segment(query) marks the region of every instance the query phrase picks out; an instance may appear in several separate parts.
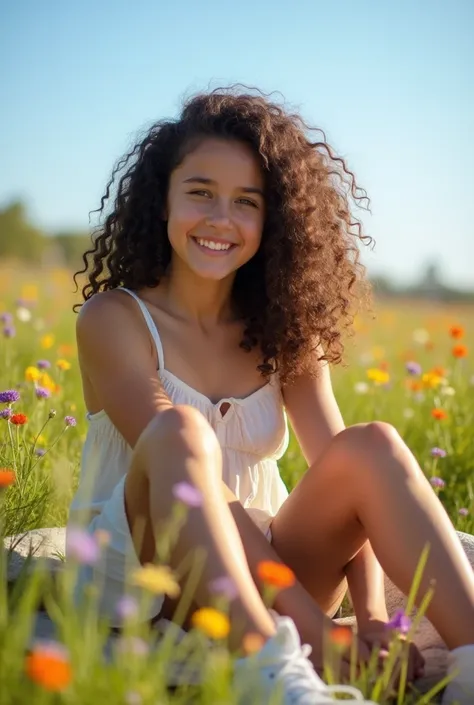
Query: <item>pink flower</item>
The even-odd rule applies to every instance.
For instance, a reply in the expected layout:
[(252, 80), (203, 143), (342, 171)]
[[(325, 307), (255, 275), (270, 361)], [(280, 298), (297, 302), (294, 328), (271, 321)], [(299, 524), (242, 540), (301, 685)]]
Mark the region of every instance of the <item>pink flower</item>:
[(72, 527), (67, 531), (66, 540), (66, 554), (81, 564), (89, 565), (93, 565), (98, 562), (100, 555), (100, 548), (97, 541), (91, 534), (84, 530), (79, 528)]
[(174, 497), (185, 504), (190, 507), (199, 507), (202, 503), (202, 493), (190, 483), (183, 481), (175, 484), (172, 489)]

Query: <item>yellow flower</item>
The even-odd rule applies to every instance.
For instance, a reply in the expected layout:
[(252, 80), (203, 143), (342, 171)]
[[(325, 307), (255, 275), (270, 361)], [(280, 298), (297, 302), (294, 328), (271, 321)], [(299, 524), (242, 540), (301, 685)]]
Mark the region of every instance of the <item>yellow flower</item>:
[(199, 608), (192, 616), (191, 621), (193, 626), (203, 632), (209, 637), (213, 639), (222, 639), (226, 637), (230, 630), (230, 622), (228, 617), (221, 612), (213, 608)]
[(133, 584), (143, 588), (153, 593), (160, 594), (165, 594), (173, 598), (179, 597), (180, 591), (180, 587), (175, 578), (171, 569), (167, 566), (160, 566), (151, 564), (147, 564), (134, 572), (131, 577)]
[(25, 301), (29, 301), (33, 302), (38, 300), (38, 287), (34, 284), (27, 284), (22, 287), (21, 292), (21, 298), (25, 300)]
[(48, 349), (52, 347), (54, 345), (55, 339), (54, 335), (50, 334), (45, 334), (40, 340), (40, 344), (43, 349)]
[(422, 383), (425, 388), (435, 388), (439, 386), (443, 382), (443, 378), (434, 372), (429, 372), (422, 375)]
[(43, 434), (41, 434), (37, 437), (36, 442), (36, 444), (39, 445), (43, 446), (46, 445), (47, 441), (47, 440)]
[(47, 389), (53, 393), (59, 390), (58, 386), (51, 378), (46, 371), (40, 374), (37, 380), (39, 386), (43, 387)]
[(28, 381), (34, 382), (38, 381), (41, 376), (41, 373), (39, 369), (33, 366), (30, 366), (26, 368), (25, 373), (25, 380)]
[(377, 385), (387, 384), (390, 380), (390, 376), (388, 372), (384, 370), (377, 368), (371, 368), (367, 370), (367, 375), (368, 379), (372, 381)]
[(56, 365), (59, 369), (65, 371), (70, 369), (71, 367), (71, 363), (64, 359), (61, 359), (57, 360)]

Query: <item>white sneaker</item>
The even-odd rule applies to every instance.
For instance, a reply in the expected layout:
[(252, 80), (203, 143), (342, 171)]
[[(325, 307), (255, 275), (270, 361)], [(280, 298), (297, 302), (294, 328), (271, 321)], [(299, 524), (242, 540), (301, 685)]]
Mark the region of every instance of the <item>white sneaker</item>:
[(333, 705), (336, 701), (333, 695), (344, 693), (353, 697), (342, 702), (346, 703), (364, 703), (368, 705), (376, 705), (371, 701), (365, 700), (359, 690), (349, 686), (327, 686), (319, 677), (308, 659), (312, 648), (307, 645), (301, 646), (299, 636), (293, 621), (287, 617), (277, 617), (276, 621), (277, 631), (274, 637), (268, 640), (259, 652), (248, 657), (237, 660), (235, 664), (234, 683), (240, 705)]

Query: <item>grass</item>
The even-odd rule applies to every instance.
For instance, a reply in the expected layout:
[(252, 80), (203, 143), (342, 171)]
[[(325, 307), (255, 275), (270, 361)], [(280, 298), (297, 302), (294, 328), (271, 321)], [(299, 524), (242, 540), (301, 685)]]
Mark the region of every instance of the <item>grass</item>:
[[(229, 674), (231, 663), (224, 639), (214, 639), (211, 650), (201, 629), (192, 630), (178, 647), (169, 635), (152, 651), (146, 646), (154, 636), (147, 625), (130, 622), (114, 656), (104, 662), (103, 653), (109, 626), (95, 614), (93, 590), (89, 596), (89, 608), (83, 613), (72, 607), (71, 588), (75, 569), (73, 565), (53, 584), (50, 574), (39, 569), (24, 576), (13, 591), (7, 591), (4, 564), (0, 568), (0, 701), (3, 705), (31, 702), (40, 705), (54, 703), (97, 703), (106, 698), (115, 703), (234, 703)], [(428, 477), (441, 477), (445, 486), (436, 490), (457, 529), (474, 534), (474, 455), (472, 448), (474, 367), (469, 352), (474, 346), (474, 307), (407, 302), (377, 304), (375, 319), (367, 317), (356, 321), (356, 337), (347, 343), (347, 366), (332, 371), (335, 392), (347, 425), (377, 419), (393, 424), (408, 443)], [(13, 405), (14, 411), (26, 414), (28, 421), (20, 426), (0, 418), (0, 468), (14, 469), (17, 482), (0, 492), (1, 532), (6, 536), (41, 527), (64, 526), (77, 477), (86, 425), (74, 339), (75, 316), (70, 309), (76, 300), (69, 272), (58, 269), (40, 271), (4, 266), (0, 270), (0, 312), (12, 312), (15, 337), (0, 337), (0, 390), (17, 389), (21, 399)], [(197, 664), (204, 670), (203, 686), (172, 692), (165, 687), (171, 659), (180, 656), (190, 665)], [(35, 610), (42, 598), (64, 645), (30, 651)], [(306, 468), (293, 436), (289, 448), (279, 467), (288, 486), (292, 488)], [(367, 696), (377, 694), (377, 702), (388, 702), (388, 687), (366, 675), (356, 680)], [(406, 361), (416, 361), (428, 377), (407, 375)], [(38, 378), (37, 361), (48, 360), (51, 364), (46, 377)], [(414, 695), (400, 695), (397, 701), (418, 704), (429, 702)], [(37, 399), (36, 386), (47, 386), (52, 394), (46, 399)], [(452, 350), (457, 343), (467, 347), (466, 357), (453, 357)], [(461, 326), (466, 333), (456, 341), (450, 334), (451, 326)], [(432, 409), (443, 409), (448, 417), (442, 421), (433, 418)], [(436, 447), (446, 452), (446, 457), (433, 457), (431, 450)], [(67, 425), (67, 416), (74, 416), (78, 425)], [(395, 639), (392, 654), (404, 647)], [(18, 299), (29, 300), (26, 306), (18, 305)], [(334, 664), (334, 653), (328, 655), (328, 663)], [(226, 604), (216, 605), (225, 614)]]

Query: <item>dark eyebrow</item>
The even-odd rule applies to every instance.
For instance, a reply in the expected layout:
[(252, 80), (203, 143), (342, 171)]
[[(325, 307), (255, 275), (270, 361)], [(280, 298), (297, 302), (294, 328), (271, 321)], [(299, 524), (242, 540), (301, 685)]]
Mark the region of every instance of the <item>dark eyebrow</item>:
[[(206, 185), (211, 185), (215, 186), (216, 182), (214, 180), (207, 178), (198, 176), (194, 176), (187, 179), (185, 179), (183, 183), (198, 183)], [(250, 194), (255, 194), (260, 195), (263, 199), (264, 195), (262, 190), (258, 188), (254, 187), (239, 187), (238, 190)]]

